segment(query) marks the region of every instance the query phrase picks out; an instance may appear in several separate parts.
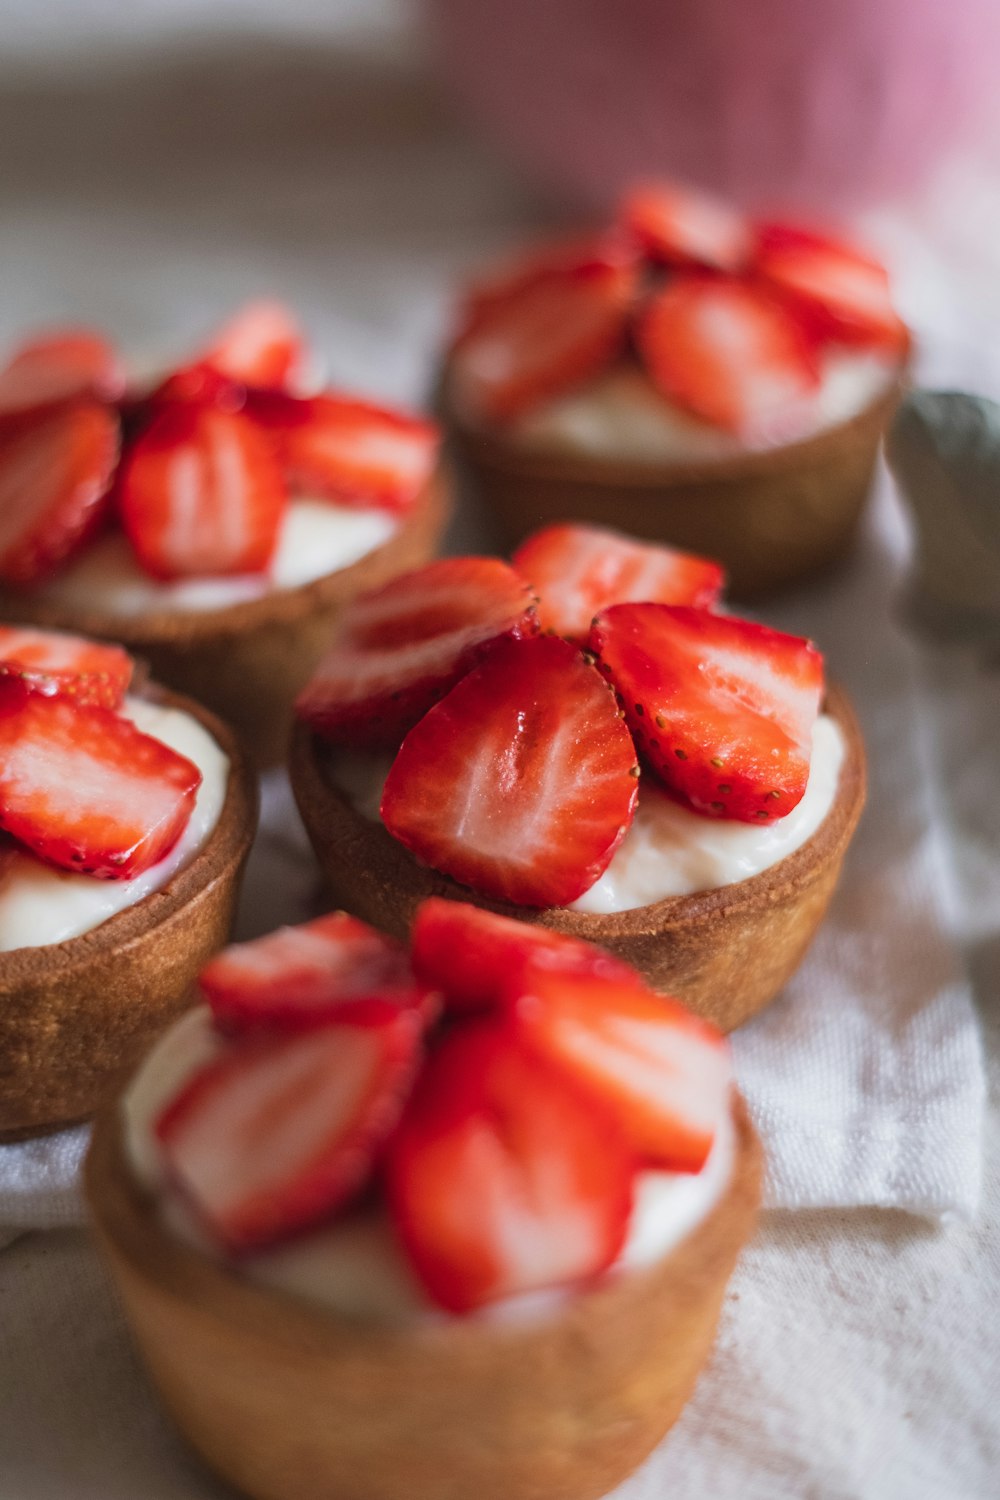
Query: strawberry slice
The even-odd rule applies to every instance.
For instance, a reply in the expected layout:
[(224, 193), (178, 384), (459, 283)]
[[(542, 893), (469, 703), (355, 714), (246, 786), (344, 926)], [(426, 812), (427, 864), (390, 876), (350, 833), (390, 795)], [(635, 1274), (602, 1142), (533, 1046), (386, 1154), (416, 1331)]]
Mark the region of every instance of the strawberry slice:
[(698, 267), (727, 272), (736, 272), (742, 269), (749, 257), (752, 240), (749, 224), (739, 212), (711, 195), (674, 185), (651, 184), (638, 187), (627, 194), (621, 206), (619, 218), (625, 229), (633, 235), (645, 253), (655, 261), (682, 268)]
[(38, 336), (21, 345), (0, 373), (0, 420), (19, 419), (55, 405), (86, 396), (114, 402), (121, 396), (125, 385), (124, 369), (116, 351), (100, 334), (88, 329), (66, 329)]
[(336, 912), (305, 924), (282, 928), (256, 940), (227, 947), (204, 967), (198, 979), (219, 1029), (231, 1035), (256, 1028), (305, 1029), (336, 1015), (348, 1004), (355, 1012), (359, 1005), (390, 1003), (401, 1008), (425, 1005), (429, 990), (416, 980), (403, 946), (344, 912)]
[(0, 582), (23, 587), (43, 580), (79, 549), (107, 515), (110, 487), (119, 451), (119, 422), (114, 413), (94, 401), (78, 401), (41, 414), (15, 426), (0, 427)]
[(568, 1074), (615, 1115), (634, 1151), (647, 1161), (674, 1171), (698, 1172), (704, 1164), (726, 1111), (732, 1076), (731, 1055), (724, 1037), (710, 1024), (691, 1014), (677, 1001), (650, 991), (634, 974), (627, 979), (564, 974), (539, 964), (518, 980), (508, 997), (521, 1043)]
[(212, 1235), (232, 1254), (241, 1254), (281, 1241), (328, 1219), (363, 1186), (376, 1152), (396, 1124), (417, 1060), (421, 1026), (419, 1014), (386, 1004), (361, 1019), (330, 1020), (309, 1030), (245, 1038), (230, 1046), (195, 1074), (154, 1125), (166, 1168)]
[(69, 634), (0, 625), (0, 675), (19, 677), (35, 692), (69, 697), (79, 704), (114, 709), (120, 706), (132, 678), (134, 663), (124, 650)]
[(360, 508), (377, 507), (401, 514), (410, 508), (427, 485), (436, 467), (440, 446), (440, 429), (433, 423), (360, 400), (327, 392), (307, 399), (271, 392), (250, 392), (248, 409), (273, 441), (287, 481), (293, 493), (326, 498), (343, 505)]
[(475, 421), (506, 423), (600, 374), (625, 349), (629, 311), (636, 292), (638, 272), (632, 267), (588, 263), (569, 274), (544, 276), (497, 300), (492, 306), (481, 307), (472, 326), (451, 353), (450, 389), (459, 410)]
[(247, 417), (210, 406), (179, 402), (163, 409), (128, 450), (120, 474), (119, 495), (122, 524), (142, 566), (156, 578), (247, 573), (267, 569), (275, 548), (287, 498), (284, 485), (267, 442)]
[(665, 785), (680, 799), (703, 814), (746, 822), (764, 822), (784, 817), (802, 798), (808, 781), (812, 731), (823, 694), (823, 658), (811, 642), (758, 624), (692, 609), (654, 604), (628, 604), (611, 607), (597, 618), (589, 644), (617, 689), (636, 742)]
[(383, 791), (381, 814), (385, 827), (423, 862), (489, 897), (528, 906), (545, 907), (567, 904), (588, 889), (605, 869), (633, 819), (638, 773), (632, 740), (601, 677), (570, 644), (552, 636), (530, 640), (502, 642), (409, 732), (392, 766)]
[(766, 287), (735, 278), (691, 275), (677, 276), (648, 303), (637, 325), (637, 343), (654, 384), (668, 399), (707, 422), (745, 436), (770, 435), (776, 439), (797, 433), (802, 423), (802, 408), (820, 383), (816, 353), (796, 319)]
[(296, 703), (298, 715), (321, 735), (335, 743), (396, 748), (409, 729), (475, 664), (487, 648), (499, 638), (530, 636), (537, 630), (534, 595), (509, 566), (494, 558), (464, 557), (443, 560), (403, 575), (347, 604), (341, 614), (337, 641)]
[(583, 642), (587, 637), (595, 614), (609, 605), (633, 601), (650, 601), (709, 608), (717, 602), (724, 587), (725, 573), (717, 563), (662, 546), (643, 543), (607, 528), (574, 524), (550, 526), (529, 536), (513, 555), (512, 565), (539, 593), (539, 620), (541, 628)]
[(0, 677), (0, 826), (45, 861), (68, 870), (105, 879), (130, 879), (156, 864), (174, 846), (189, 821), (202, 775), (196, 766), (164, 744), (138, 730), (130, 721), (100, 707), (82, 707), (63, 697), (47, 697), (31, 691), (18, 679)]
[(497, 1008), (518, 976), (535, 962), (568, 973), (600, 973), (632, 978), (630, 967), (598, 947), (543, 928), (497, 915), (466, 903), (430, 898), (418, 908), (411, 936), (413, 970), (425, 984), (443, 993), (447, 1010), (463, 1013)]
[(429, 1059), (386, 1155), (387, 1197), (394, 1226), (416, 1272), (432, 1299), (451, 1312), (464, 1313), (500, 1298), (591, 1279), (611, 1265), (623, 1245), (631, 1210), (634, 1161), (613, 1116), (566, 1077), (519, 1047), (504, 1028), (490, 1021), (469, 1023), (452, 1032)]
[(852, 247), (813, 232), (770, 223), (758, 229), (754, 264), (756, 272), (786, 297), (818, 339), (903, 353), (909, 341), (908, 330), (892, 305), (888, 273), (882, 265)]
[(302, 332), (288, 308), (278, 300), (262, 299), (248, 302), (221, 328), (195, 363), (210, 365), (217, 372), (240, 385), (280, 389), (288, 384), (298, 372), (305, 355), (305, 340)]

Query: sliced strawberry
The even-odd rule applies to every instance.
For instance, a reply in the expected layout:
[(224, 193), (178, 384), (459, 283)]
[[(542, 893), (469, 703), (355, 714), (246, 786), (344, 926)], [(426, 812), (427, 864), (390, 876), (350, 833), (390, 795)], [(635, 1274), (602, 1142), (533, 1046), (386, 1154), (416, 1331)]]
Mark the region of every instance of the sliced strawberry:
[(647, 1161), (675, 1171), (698, 1172), (704, 1164), (725, 1113), (732, 1077), (731, 1057), (725, 1038), (711, 1025), (690, 1013), (677, 1001), (652, 992), (634, 975), (625, 980), (596, 976), (566, 975), (540, 964), (519, 979), (508, 996), (521, 1042), (574, 1078), (616, 1116), (633, 1149)]
[(304, 1029), (335, 1015), (347, 1005), (390, 1003), (399, 1007), (421, 1007), (428, 999), (428, 987), (417, 982), (403, 946), (344, 912), (336, 912), (303, 925), (281, 928), (257, 940), (227, 947), (204, 967), (198, 979), (219, 1029), (231, 1034), (255, 1028)]
[(488, 1021), (470, 1023), (454, 1030), (431, 1056), (387, 1151), (387, 1195), (394, 1226), (413, 1266), (431, 1297), (447, 1310), (461, 1314), (500, 1298), (591, 1279), (609, 1266), (622, 1248), (631, 1209), (634, 1162), (612, 1115), (555, 1070), (519, 1047), (504, 1028)]
[(24, 587), (42, 580), (79, 549), (107, 515), (110, 487), (119, 450), (119, 422), (113, 412), (94, 401), (78, 401), (41, 414), (12, 428), (0, 428), (0, 582)]
[(816, 352), (795, 318), (766, 287), (735, 278), (680, 275), (649, 301), (637, 326), (637, 343), (653, 382), (666, 397), (703, 420), (743, 435), (795, 436), (800, 428), (802, 406), (820, 384)]
[(596, 613), (611, 604), (635, 601), (653, 601), (709, 608), (718, 601), (726, 578), (720, 564), (662, 546), (643, 543), (609, 529), (575, 524), (550, 526), (529, 536), (513, 555), (512, 564), (539, 594), (539, 626), (575, 640), (585, 641)]
[(599, 375), (625, 348), (628, 317), (637, 286), (636, 269), (609, 265), (587, 265), (569, 274), (542, 277), (481, 310), (475, 324), (454, 349), (451, 360), (450, 389), (460, 411), (475, 420), (503, 423)]
[(155, 415), (163, 405), (173, 402), (192, 402), (203, 405), (211, 405), (230, 412), (241, 411), (247, 403), (247, 388), (222, 373), (205, 361), (181, 367), (173, 371), (147, 396), (139, 404), (144, 410), (139, 414), (147, 420)]
[(241, 1039), (199, 1070), (156, 1121), (155, 1130), (167, 1169), (214, 1237), (233, 1254), (244, 1253), (282, 1240), (331, 1217), (364, 1183), (377, 1150), (396, 1123), (417, 1061), (421, 1024), (419, 1014), (386, 1004), (359, 1021), (328, 1021), (309, 1030)]
[(754, 262), (757, 273), (781, 292), (797, 310), (817, 337), (852, 345), (880, 347), (903, 353), (910, 339), (905, 325), (892, 305), (888, 273), (882, 265), (852, 247), (812, 232), (775, 223), (759, 227)]
[(618, 691), (635, 741), (668, 789), (702, 814), (746, 822), (771, 821), (789, 813), (805, 793), (809, 772), (812, 730), (823, 695), (823, 658), (811, 642), (754, 623), (697, 610), (654, 604), (629, 604), (611, 607), (597, 618), (589, 643)]
[(0, 677), (0, 826), (45, 861), (68, 870), (107, 879), (132, 879), (168, 854), (187, 826), (202, 777), (197, 767), (163, 743), (139, 731), (130, 721), (102, 708), (82, 707), (64, 697), (49, 697), (30, 691), (17, 679)]
[(298, 715), (322, 736), (336, 743), (396, 748), (409, 729), (474, 665), (489, 645), (501, 638), (531, 636), (537, 629), (534, 595), (508, 565), (494, 558), (465, 557), (443, 560), (398, 577), (379, 589), (360, 595), (342, 610), (337, 641), (296, 703)]
[(71, 697), (79, 704), (114, 709), (120, 706), (132, 678), (134, 663), (124, 650), (69, 634), (0, 625), (0, 675), (20, 677), (34, 692)]
[(443, 994), (447, 1010), (463, 1013), (497, 1008), (518, 976), (536, 962), (569, 973), (600, 973), (632, 978), (630, 967), (598, 947), (541, 927), (500, 916), (466, 903), (430, 898), (418, 908), (411, 935), (413, 969), (420, 981)]
[(267, 388), (282, 388), (297, 374), (305, 354), (305, 341), (301, 330), (288, 308), (279, 301), (262, 299), (246, 303), (221, 329), (196, 361), (211, 366), (222, 375), (239, 384)]
[(266, 569), (272, 558), (286, 502), (286, 491), (269, 446), (247, 417), (209, 406), (179, 403), (163, 408), (126, 454), (118, 484), (122, 524), (141, 564), (156, 578), (256, 572)]
[(625, 197), (620, 210), (621, 223), (634, 236), (645, 253), (655, 260), (677, 268), (700, 267), (727, 272), (737, 272), (747, 263), (751, 248), (751, 232), (745, 217), (730, 206), (708, 194), (674, 185), (651, 185), (635, 188)]
[(89, 396), (113, 402), (123, 393), (125, 382), (124, 369), (116, 351), (99, 333), (86, 329), (67, 329), (36, 337), (20, 346), (6, 366), (0, 370), (0, 421), (23, 417), (70, 400)]
[(632, 741), (600, 676), (570, 644), (552, 636), (501, 643), (410, 731), (393, 764), (384, 788), (380, 814), (388, 830), (423, 862), (491, 898), (539, 908), (567, 904), (588, 889), (605, 869), (634, 816), (638, 773)]

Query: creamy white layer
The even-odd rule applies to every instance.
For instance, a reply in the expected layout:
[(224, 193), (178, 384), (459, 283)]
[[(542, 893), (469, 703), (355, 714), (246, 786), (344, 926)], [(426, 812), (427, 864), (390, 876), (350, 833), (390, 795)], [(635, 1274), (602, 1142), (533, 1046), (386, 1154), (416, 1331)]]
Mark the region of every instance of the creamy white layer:
[(144, 732), (159, 739), (195, 763), (203, 774), (194, 809), (183, 835), (167, 856), (146, 872), (130, 880), (103, 880), (54, 869), (28, 853), (16, 853), (0, 877), (0, 952), (53, 944), (88, 932), (165, 885), (177, 871), (190, 862), (215, 827), (225, 799), (230, 762), (218, 744), (196, 720), (182, 711), (129, 697), (123, 711)]

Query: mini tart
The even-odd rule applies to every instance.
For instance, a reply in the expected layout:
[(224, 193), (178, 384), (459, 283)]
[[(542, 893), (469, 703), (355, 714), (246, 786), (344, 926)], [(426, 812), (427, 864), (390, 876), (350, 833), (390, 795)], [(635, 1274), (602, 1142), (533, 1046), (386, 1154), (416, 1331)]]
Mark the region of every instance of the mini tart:
[(768, 1005), (795, 971), (815, 934), (833, 894), (847, 848), (864, 806), (866, 783), (865, 753), (859, 725), (844, 690), (830, 685), (825, 708), (843, 732), (846, 748), (834, 803), (821, 825), (806, 843), (761, 874), (721, 888), (614, 913), (596, 914), (561, 908), (538, 910), (491, 900), (422, 865), (379, 824), (364, 817), (350, 803), (329, 776), (329, 750), (303, 724), (295, 725), (289, 769), (297, 804), (335, 904), (403, 939), (407, 936), (416, 907), (430, 895), (466, 901), (507, 916), (539, 924), (605, 948), (635, 967), (653, 987), (680, 998), (695, 1012), (728, 1032)]
[(760, 1197), (762, 1153), (741, 1100), (735, 1099), (737, 1146), (731, 1183), (706, 1218), (659, 1263), (608, 1277), (533, 1320), (502, 1322), (462, 1318), (389, 1328), (355, 1323), (284, 1294), (251, 1284), (183, 1244), (163, 1227), (155, 1200), (136, 1183), (125, 1160), (120, 1113), (109, 1109), (97, 1122), (85, 1170), (86, 1194), (102, 1248), (110, 1261), (132, 1328), (161, 1396), (183, 1434), (210, 1466), (254, 1500), (332, 1500), (343, 1495), (372, 1500), (595, 1500), (625, 1478), (654, 1448), (685, 1405), (711, 1347), (726, 1285), (741, 1247), (752, 1232)]
[(163, 886), (86, 933), (58, 943), (0, 953), (0, 1142), (49, 1132), (90, 1117), (110, 1098), (124, 1069), (131, 1067), (167, 1023), (191, 1002), (193, 980), (210, 955), (227, 941), (233, 920), (241, 875), (254, 835), (257, 812), (256, 777), (246, 755), (232, 732), (212, 714), (185, 698), (151, 685), (143, 695), (192, 716), (209, 732), (229, 758), (229, 780), (218, 822), (194, 857)]
[(458, 418), (444, 393), (440, 406), (457, 454), (478, 487), (487, 510), (496, 518), (505, 545), (512, 547), (540, 526), (569, 520), (604, 525), (717, 560), (727, 569), (731, 595), (742, 599), (763, 595), (825, 569), (849, 551), (871, 483), (882, 434), (889, 424), (901, 394), (903, 370), (897, 382), (854, 417), (797, 443), (725, 458), (679, 463), (626, 462), (565, 454), (546, 454), (504, 439), (503, 433), (474, 428)]
[(392, 536), (351, 565), (294, 588), (274, 591), (259, 598), (216, 610), (192, 611), (169, 610), (124, 616), (95, 607), (85, 612), (34, 598), (28, 593), (7, 591), (0, 595), (0, 615), (8, 620), (113, 640), (147, 661), (155, 678), (211, 707), (237, 729), (259, 766), (271, 766), (284, 760), (290, 731), (292, 703), (325, 652), (342, 606), (356, 595), (428, 561), (435, 553), (451, 509), (451, 485), (446, 469), (438, 469)]

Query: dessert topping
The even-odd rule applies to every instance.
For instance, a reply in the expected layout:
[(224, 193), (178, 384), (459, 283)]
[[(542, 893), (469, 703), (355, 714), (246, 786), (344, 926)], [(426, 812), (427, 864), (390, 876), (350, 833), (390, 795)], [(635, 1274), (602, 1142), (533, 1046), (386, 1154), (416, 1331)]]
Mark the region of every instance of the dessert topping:
[(668, 184), (653, 184), (632, 189), (623, 200), (619, 216), (622, 223), (636, 238), (643, 251), (655, 261), (678, 267), (698, 267), (726, 272), (740, 271), (748, 260), (752, 242), (750, 227), (744, 216), (724, 202), (699, 191)]
[(299, 374), (307, 350), (303, 333), (285, 305), (277, 300), (264, 299), (246, 303), (219, 331), (199, 360), (233, 382), (252, 387), (283, 388)]
[(865, 347), (880, 346), (903, 353), (909, 340), (906, 327), (892, 305), (888, 274), (882, 265), (852, 247), (815, 233), (771, 223), (758, 228), (755, 261), (756, 272), (785, 296), (818, 340), (828, 340)]
[(114, 709), (120, 707), (132, 678), (134, 663), (127, 653), (119, 647), (99, 643), (69, 634), (21, 627), (0, 625), (0, 677), (17, 677), (35, 692), (69, 697), (79, 704)]
[(124, 390), (125, 373), (116, 351), (100, 334), (86, 329), (65, 329), (34, 337), (20, 346), (0, 373), (0, 422), (19, 419), (70, 400), (88, 397), (111, 401), (117, 400)]

